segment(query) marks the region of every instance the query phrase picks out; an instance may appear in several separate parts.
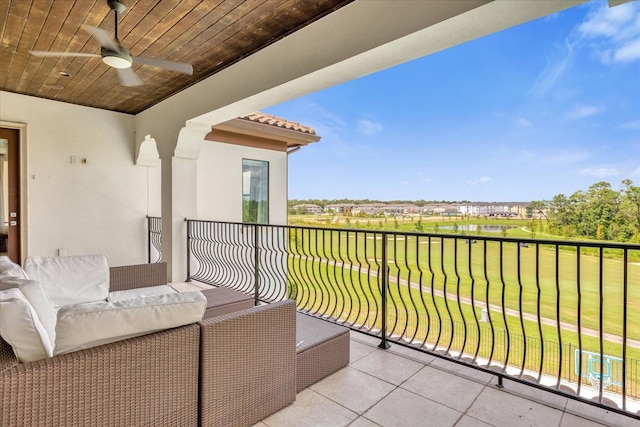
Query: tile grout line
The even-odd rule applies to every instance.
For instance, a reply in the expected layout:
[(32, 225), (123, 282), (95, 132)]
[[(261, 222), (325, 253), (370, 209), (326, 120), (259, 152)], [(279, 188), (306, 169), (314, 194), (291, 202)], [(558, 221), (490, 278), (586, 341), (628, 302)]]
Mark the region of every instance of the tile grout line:
[(368, 411), (389, 395), (400, 386), (395, 385), (372, 375), (366, 372), (360, 370), (350, 365), (349, 365), (341, 369), (351, 368), (358, 372), (366, 375), (377, 380), (382, 381), (386, 383), (395, 387), (395, 388), (390, 391), (383, 396), (370, 406), (365, 409), (361, 414), (357, 412), (352, 409), (345, 406), (341, 403), (336, 401), (329, 397), (314, 389), (312, 384), (309, 388), (314, 392), (334, 403), (340, 406), (357, 415), (356, 419), (364, 415)]
[(493, 424), (489, 424), (489, 423), (482, 420), (480, 420), (466, 413), (470, 410), (487, 387), (490, 387), (489, 383), (485, 383), (480, 391), (473, 400), (469, 406), (468, 406), (454, 425), (454, 426), (458, 424), (462, 419), (465, 416), (489, 425), (494, 426)]
[[(600, 421), (593, 417), (586, 417), (582, 414), (577, 414), (568, 409), (568, 400), (562, 405), (556, 406), (540, 400), (533, 396), (524, 395), (516, 391), (506, 389), (504, 390), (498, 389), (491, 380), (485, 381), (471, 377), (465, 375), (438, 365), (432, 365), (433, 362), (440, 359), (436, 358), (427, 362), (399, 353), (392, 351), (388, 353), (420, 364), (424, 366), (397, 385), (350, 365), (367, 357), (379, 350), (374, 344), (351, 338), (355, 342), (373, 349), (369, 353), (350, 363), (348, 366), (353, 368), (357, 371), (384, 382), (394, 387), (392, 390), (364, 411), (362, 415), (358, 414), (358, 418), (363, 417), (370, 421), (363, 415), (374, 406), (400, 388), (415, 395), (428, 400), (437, 404), (461, 413), (461, 415), (454, 425), (458, 424), (463, 417), (466, 416), (484, 423), (489, 424), (468, 414), (469, 409), (473, 407), (480, 395), (488, 388), (503, 392), (513, 396), (533, 402), (561, 412), (560, 425), (566, 414), (572, 415), (598, 424), (604, 425)], [(402, 387), (406, 382), (426, 366), (443, 371), (455, 376), (472, 381), (482, 386), (481, 390), (475, 397), (472, 402), (464, 411), (460, 411), (445, 404), (438, 402)], [(339, 402), (334, 402), (341, 406)], [(345, 408), (353, 412), (349, 408)]]

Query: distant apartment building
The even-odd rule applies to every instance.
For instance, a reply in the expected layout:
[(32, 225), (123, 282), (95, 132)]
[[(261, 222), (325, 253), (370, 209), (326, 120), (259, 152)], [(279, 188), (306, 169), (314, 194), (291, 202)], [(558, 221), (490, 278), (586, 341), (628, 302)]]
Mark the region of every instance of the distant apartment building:
[(324, 207), (324, 212), (343, 214), (350, 213), (352, 208), (358, 205), (352, 204), (329, 204)]
[(355, 204), (350, 207), (350, 211), (352, 215), (359, 215), (363, 214), (368, 215), (378, 215), (381, 213), (383, 213), (386, 206), (386, 204), (376, 203), (371, 204)]
[[(418, 215), (488, 217), (515, 218), (525, 218), (540, 217), (541, 213), (533, 213), (529, 202), (469, 202), (467, 203), (428, 203), (421, 207), (413, 204), (399, 204), (377, 203), (358, 204), (352, 203), (331, 204), (324, 206), (324, 212), (347, 215), (374, 215), (397, 216), (413, 216)], [(304, 206), (317, 206), (315, 205), (296, 205), (294, 209)]]
[(318, 205), (314, 204), (300, 204), (293, 206), (291, 209), (296, 212), (300, 214), (321, 214), (323, 211), (322, 207)]
[(332, 204), (325, 206), (325, 211), (348, 215), (379, 215), (394, 216), (413, 215), (422, 213), (422, 208), (412, 204), (396, 204), (378, 203), (356, 204), (350, 204)]
[(517, 216), (521, 218), (532, 218), (533, 216), (532, 208), (531, 208), (529, 203), (515, 203), (513, 206), (517, 213)]
[(440, 203), (428, 203), (422, 207), (422, 213), (429, 215), (433, 215), (438, 216), (443, 214), (446, 212), (451, 212), (458, 213), (458, 204)]
[(422, 208), (418, 206), (411, 204), (400, 204), (396, 205), (389, 205), (394, 209), (401, 214), (406, 215), (413, 215), (422, 213)]
[(493, 202), (489, 203), (485, 202), (470, 202), (472, 203), (460, 204), (457, 208), (462, 215), (473, 216), (498, 217), (518, 217), (525, 218), (530, 217), (529, 203), (523, 202)]

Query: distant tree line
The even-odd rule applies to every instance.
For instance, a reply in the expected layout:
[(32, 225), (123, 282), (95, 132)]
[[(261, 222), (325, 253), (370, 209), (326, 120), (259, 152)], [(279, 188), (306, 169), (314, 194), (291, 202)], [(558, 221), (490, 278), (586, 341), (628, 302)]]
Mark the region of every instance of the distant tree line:
[(371, 199), (343, 199), (288, 199), (288, 208), (290, 209), (294, 206), (301, 204), (312, 204), (317, 205), (323, 208), (328, 205), (337, 204), (375, 204), (379, 203), (390, 204), (412, 204), (421, 207), (431, 203), (437, 204), (460, 203), (471, 203), (467, 200), (455, 201), (447, 201), (443, 200), (439, 201), (434, 200), (430, 201), (421, 199), (419, 200), (384, 200), (386, 201)]
[(558, 194), (550, 200), (535, 201), (531, 202), (531, 208), (546, 222), (546, 232), (555, 235), (560, 235), (566, 238), (583, 237), (599, 240), (606, 240), (626, 242), (640, 242), (640, 187), (634, 186), (632, 180), (623, 180), (621, 191), (615, 191), (608, 182), (599, 182), (594, 184), (586, 191), (579, 190), (568, 197), (563, 194)]

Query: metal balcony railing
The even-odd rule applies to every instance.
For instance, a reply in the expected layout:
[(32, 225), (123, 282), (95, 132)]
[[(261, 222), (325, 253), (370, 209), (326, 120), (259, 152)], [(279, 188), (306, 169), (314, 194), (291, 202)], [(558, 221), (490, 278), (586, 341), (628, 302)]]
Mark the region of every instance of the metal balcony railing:
[(640, 407), (640, 245), (588, 242), (521, 239), (498, 237), (267, 225), (187, 220), (188, 279), (231, 288), (254, 295), (256, 299), (267, 302), (293, 297), (301, 310), (380, 338), (380, 348), (395, 343), (497, 375), (499, 387), (505, 378), (638, 418)]
[(162, 247), (161, 243), (162, 229), (162, 219), (159, 217), (147, 217), (148, 243), (148, 263), (158, 263), (162, 261)]

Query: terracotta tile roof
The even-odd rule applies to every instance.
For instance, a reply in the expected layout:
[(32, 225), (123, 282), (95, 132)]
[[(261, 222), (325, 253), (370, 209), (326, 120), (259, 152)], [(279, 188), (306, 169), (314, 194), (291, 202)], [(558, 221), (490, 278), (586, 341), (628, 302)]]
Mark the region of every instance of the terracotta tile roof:
[(267, 114), (260, 112), (254, 112), (241, 117), (239, 118), (250, 121), (269, 125), (303, 133), (314, 135), (316, 135), (315, 131), (313, 128), (305, 126), (295, 122), (293, 122)]

